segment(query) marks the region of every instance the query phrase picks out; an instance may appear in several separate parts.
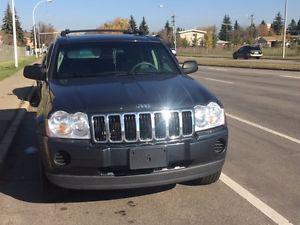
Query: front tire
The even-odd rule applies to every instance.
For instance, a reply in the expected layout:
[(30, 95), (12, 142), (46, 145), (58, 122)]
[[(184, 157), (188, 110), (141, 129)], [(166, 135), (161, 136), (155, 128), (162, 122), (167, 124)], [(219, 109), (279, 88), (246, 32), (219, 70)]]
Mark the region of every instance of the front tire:
[(221, 170), (217, 172), (208, 176), (195, 180), (190, 181), (183, 183), (186, 185), (196, 186), (201, 185), (207, 185), (217, 182), (219, 179), (221, 174)]

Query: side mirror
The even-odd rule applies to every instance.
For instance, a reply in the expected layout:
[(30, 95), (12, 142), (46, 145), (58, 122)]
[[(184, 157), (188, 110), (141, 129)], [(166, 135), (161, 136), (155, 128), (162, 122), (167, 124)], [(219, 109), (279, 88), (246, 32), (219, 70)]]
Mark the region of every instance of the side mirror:
[(196, 61), (192, 60), (190, 61), (185, 61), (182, 66), (182, 69), (185, 74), (190, 74), (195, 72), (198, 71), (198, 65)]
[(23, 73), (24, 77), (29, 78), (27, 79), (40, 80), (46, 80), (46, 77), (40, 64), (36, 64), (32, 65), (26, 66), (25, 67), (23, 71)]

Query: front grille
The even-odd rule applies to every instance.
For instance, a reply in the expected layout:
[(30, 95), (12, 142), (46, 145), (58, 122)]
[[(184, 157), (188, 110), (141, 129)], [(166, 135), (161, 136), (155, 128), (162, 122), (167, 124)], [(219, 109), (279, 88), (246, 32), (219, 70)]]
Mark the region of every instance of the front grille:
[(165, 111), (153, 112), (131, 113), (120, 114), (98, 115), (92, 116), (92, 125), (94, 141), (98, 143), (117, 142), (143, 142), (157, 140), (165, 140), (191, 136), (193, 133), (194, 119), (193, 110), (184, 110), (180, 111)]

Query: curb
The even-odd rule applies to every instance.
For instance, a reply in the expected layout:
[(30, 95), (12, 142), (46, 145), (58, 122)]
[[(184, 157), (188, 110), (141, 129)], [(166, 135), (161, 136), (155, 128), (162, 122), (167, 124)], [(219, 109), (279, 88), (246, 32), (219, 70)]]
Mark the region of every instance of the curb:
[[(9, 151), (11, 145), (17, 132), (20, 125), (29, 108), (30, 104), (29, 102), (23, 100), (24, 101), (21, 101), (18, 110), (17, 108), (18, 112), (16, 112), (14, 117), (5, 133), (0, 141), (0, 170), (3, 168), (4, 162), (7, 155)], [(34, 89), (32, 85), (31, 88), (26, 97), (29, 99), (32, 96)]]

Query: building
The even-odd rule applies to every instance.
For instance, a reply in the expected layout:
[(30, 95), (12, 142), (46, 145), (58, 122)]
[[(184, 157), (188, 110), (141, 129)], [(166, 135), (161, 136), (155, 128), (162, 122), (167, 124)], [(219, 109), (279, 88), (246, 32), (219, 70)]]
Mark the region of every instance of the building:
[(197, 45), (195, 46), (203, 46), (205, 38), (205, 34), (207, 34), (207, 32), (202, 30), (195, 29), (191, 29), (191, 30), (180, 31), (179, 34), (180, 38), (185, 39), (187, 40), (190, 46), (193, 46), (193, 44), (195, 41), (196, 40)]
[(221, 40), (219, 40), (216, 42), (216, 46), (222, 48), (229, 47), (230, 46), (230, 42)]
[(270, 36), (266, 37), (261, 37), (257, 38), (257, 44), (258, 44), (265, 47), (277, 47), (280, 43), (282, 46), (282, 36)]

